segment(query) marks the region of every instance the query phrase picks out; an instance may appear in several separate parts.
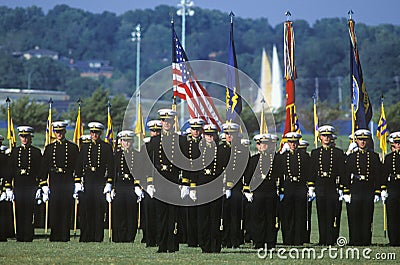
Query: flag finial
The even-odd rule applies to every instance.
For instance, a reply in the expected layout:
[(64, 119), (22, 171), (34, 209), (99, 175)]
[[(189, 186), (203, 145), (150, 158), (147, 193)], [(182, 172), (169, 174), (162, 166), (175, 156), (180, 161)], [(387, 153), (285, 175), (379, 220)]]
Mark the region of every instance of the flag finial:
[(232, 10), (229, 15), (230, 18), (230, 22), (233, 23), (233, 19), (235, 15)]
[(47, 102), (50, 104), (54, 103), (53, 102), (52, 98), (50, 97), (49, 101)]
[(287, 16), (287, 21), (289, 21), (291, 16), (291, 15), (290, 11), (286, 11), (285, 14), (286, 18)]
[(169, 13), (170, 17), (170, 22), (173, 26), (174, 22), (174, 13), (172, 12)]
[(350, 21), (352, 18), (353, 13), (354, 14), (353, 10), (350, 9), (348, 12), (349, 17)]
[(6, 103), (10, 103), (11, 101), (9, 97), (7, 95)]

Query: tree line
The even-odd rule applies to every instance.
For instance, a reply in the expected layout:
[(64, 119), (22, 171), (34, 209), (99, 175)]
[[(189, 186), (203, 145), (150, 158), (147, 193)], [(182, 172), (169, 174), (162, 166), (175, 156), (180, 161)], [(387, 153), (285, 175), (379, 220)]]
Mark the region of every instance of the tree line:
[[(136, 44), (131, 41), (131, 33), (138, 23), (142, 25), (141, 56), (141, 82), (157, 71), (171, 65), (171, 33), (170, 14), (175, 13), (176, 7), (161, 5), (153, 9), (131, 10), (119, 15), (109, 12), (97, 14), (63, 5), (57, 5), (46, 13), (39, 7), (16, 8), (0, 7), (0, 87), (27, 87), (29, 78), (31, 88), (65, 91), (74, 99), (91, 97), (96, 89), (101, 89), (111, 97), (118, 95), (131, 96), (135, 88)], [(315, 88), (315, 77), (319, 80), (319, 100), (329, 111), (320, 114), (328, 117), (321, 122), (328, 122), (348, 112), (350, 101), (349, 66), (349, 38), (346, 18), (327, 18), (316, 21), (312, 26), (305, 20), (294, 20), (296, 66), (298, 73), (296, 84), (296, 100), (301, 121), (308, 122)], [(397, 130), (400, 126), (399, 115), (394, 115), (399, 108), (400, 42), (400, 26), (387, 24), (371, 26), (356, 22), (356, 30), (365, 83), (374, 108), (374, 121), (379, 117), (380, 95), (384, 94), (389, 127)], [(186, 51), (190, 60), (213, 60), (226, 63), (228, 55), (229, 27), (229, 15), (223, 12), (195, 7), (195, 15), (186, 19)], [(275, 43), (283, 66), (283, 25), (271, 26), (266, 18), (254, 19), (235, 17), (235, 44), (239, 68), (256, 81), (260, 79), (261, 50), (264, 46), (271, 55), (272, 47)], [(36, 46), (59, 52), (60, 56), (77, 60), (101, 59), (110, 61), (114, 69), (113, 77), (109, 79), (102, 78), (97, 80), (80, 77), (79, 73), (70, 69), (61, 63), (47, 58), (26, 60), (20, 57), (14, 57), (13, 53), (29, 50)], [(340, 110), (338, 102), (338, 79), (341, 80), (344, 110)], [(175, 28), (179, 35), (181, 28), (180, 17), (175, 17)], [(282, 14), (282, 23), (286, 19)]]

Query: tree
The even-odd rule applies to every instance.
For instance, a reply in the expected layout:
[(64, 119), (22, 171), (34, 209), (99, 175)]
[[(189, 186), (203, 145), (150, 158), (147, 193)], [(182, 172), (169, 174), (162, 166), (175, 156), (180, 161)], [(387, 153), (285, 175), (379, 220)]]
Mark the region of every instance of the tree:
[[(108, 101), (110, 101), (111, 107), (111, 114), (113, 122), (113, 127), (115, 131), (122, 129), (122, 124), (128, 102), (128, 100), (122, 95), (118, 95), (114, 97), (110, 98), (109, 91), (103, 89), (100, 87), (94, 91), (91, 97), (85, 98), (82, 100), (81, 107), (81, 119), (84, 125), (92, 121), (97, 121), (102, 123), (107, 127), (107, 109)], [(64, 115), (64, 118), (75, 122), (77, 113), (77, 105), (73, 105), (70, 109), (68, 113)]]
[[(15, 126), (25, 125), (32, 126), (36, 131), (44, 131), (46, 127), (47, 123), (48, 113), (48, 105), (46, 104), (30, 100), (26, 95), (25, 97), (20, 98), (15, 101), (11, 102), (10, 107), (13, 122)], [(4, 117), (7, 117), (7, 106), (2, 106), (1, 111)], [(53, 110), (53, 115), (55, 114), (56, 110)]]
[(400, 102), (399, 102), (384, 110), (386, 111), (386, 115), (388, 128), (390, 132), (399, 131), (400, 129)]

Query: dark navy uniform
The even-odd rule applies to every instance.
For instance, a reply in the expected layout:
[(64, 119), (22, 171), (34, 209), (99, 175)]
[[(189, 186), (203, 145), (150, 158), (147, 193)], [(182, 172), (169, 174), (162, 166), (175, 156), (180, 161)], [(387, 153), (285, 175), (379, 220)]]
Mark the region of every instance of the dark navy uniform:
[[(307, 228), (307, 209), (308, 205), (307, 190), (307, 184), (310, 174), (310, 158), (308, 154), (295, 149), (287, 151), (282, 154), (277, 155), (277, 166), (280, 186), (279, 189), (281, 194), (285, 194), (281, 203), (282, 217), (281, 221), (282, 227), (283, 244), (288, 245), (300, 245), (306, 242)], [(302, 136), (297, 134), (295, 135), (284, 135), (288, 139), (292, 137), (298, 140)]]
[[(200, 135), (197, 138), (191, 135), (186, 137), (186, 141), (183, 141), (182, 144), (181, 149), (184, 155), (188, 159), (185, 166), (185, 170), (182, 170), (182, 178), (181, 182), (182, 186), (190, 187), (191, 192), (196, 192), (196, 187), (197, 183), (202, 171), (198, 169), (195, 164), (196, 160), (200, 158), (200, 153), (199, 144), (202, 139), (201, 135), (202, 131), (202, 127), (204, 123), (202, 119), (190, 119), (189, 122), (192, 130), (197, 130)], [(181, 213), (187, 218), (181, 218), (184, 220), (186, 219), (186, 240), (189, 247), (198, 247), (198, 237), (197, 214), (198, 207), (194, 205), (195, 201), (189, 196), (187, 196), (183, 199), (192, 206), (184, 207), (180, 208)]]
[(336, 231), (337, 227), (340, 223), (340, 219), (337, 219), (337, 209), (341, 203), (339, 200), (338, 187), (337, 183), (340, 178), (344, 176), (345, 158), (344, 152), (340, 149), (330, 146), (322, 147), (312, 150), (311, 154), (312, 172), (310, 181), (315, 187), (317, 212), (318, 216), (319, 240), (319, 245), (335, 245), (338, 235)]
[(112, 228), (113, 231), (112, 238), (114, 242), (134, 242), (136, 235), (138, 224), (138, 204), (137, 200), (138, 198), (134, 192), (135, 186), (139, 186), (140, 182), (139, 180), (135, 180), (135, 176), (138, 169), (138, 165), (139, 153), (132, 148), (125, 150), (119, 150), (115, 155), (115, 169), (116, 171), (114, 183), (116, 194), (115, 198), (112, 203), (112, 213), (113, 217)]
[(233, 123), (223, 124), (231, 127), (224, 127), (224, 131), (234, 135), (232, 141), (227, 143), (220, 148), (224, 151), (222, 160), (225, 167), (225, 175), (226, 191), (231, 192), (231, 196), (228, 198), (224, 197), (224, 211), (223, 224), (224, 228), (223, 245), (229, 248), (230, 247), (237, 248), (244, 243), (244, 231), (243, 227), (244, 221), (244, 199), (242, 191), (243, 191), (243, 176), (250, 154), (248, 148), (243, 145), (237, 135), (239, 127), (237, 124)]
[[(263, 151), (256, 154), (251, 157), (248, 163), (245, 174), (245, 185), (249, 184), (249, 189), (253, 194), (253, 200), (249, 205), (248, 209), (250, 210), (251, 221), (249, 225), (250, 233), (255, 248), (264, 248), (266, 243), (268, 248), (272, 248), (275, 247), (277, 235), (277, 176), (272, 172), (277, 171), (273, 169), (275, 155), (272, 149), (271, 151)], [(253, 182), (258, 187), (252, 187)]]
[(77, 164), (77, 177), (75, 181), (78, 183), (82, 182), (84, 187), (84, 192), (80, 192), (79, 199), (80, 227), (81, 233), (80, 238), (80, 242), (102, 242), (104, 238), (104, 225), (105, 203), (104, 199), (103, 188), (106, 183), (112, 184), (114, 177), (114, 166), (113, 153), (111, 145), (98, 138), (96, 142), (93, 140), (89, 143), (82, 145)]
[[(174, 165), (172, 160), (176, 157), (174, 151), (179, 149), (178, 143), (181, 141), (179, 135), (173, 132), (163, 132), (159, 136), (154, 136), (146, 147), (149, 155), (154, 156), (153, 165), (159, 174), (167, 180), (178, 185), (179, 183), (179, 169)], [(178, 210), (176, 206), (156, 199), (156, 210), (158, 225), (157, 241), (159, 247), (158, 252), (174, 252), (179, 250), (179, 244), (177, 236), (178, 230), (178, 222), (177, 218)], [(156, 192), (163, 189), (162, 183), (156, 174), (153, 176), (148, 177), (147, 184), (150, 185), (154, 185)], [(167, 158), (166, 152), (169, 154)]]
[(51, 190), (51, 197), (49, 201), (49, 217), (51, 232), (50, 237), (50, 241), (69, 241), (70, 237), (71, 218), (73, 203), (73, 199), (72, 195), (74, 190), (74, 174), (76, 166), (76, 162), (79, 152), (78, 146), (74, 143), (64, 138), (63, 140), (58, 140), (46, 146), (43, 156), (41, 177), (43, 179), (49, 178), (49, 186)]
[(25, 146), (18, 146), (12, 150), (9, 161), (10, 174), (11, 178), (9, 183), (14, 182), (15, 208), (16, 208), (16, 230), (17, 232), (16, 237), (17, 241), (28, 242), (32, 242), (34, 234), (33, 218), (35, 198), (35, 194), (42, 181), (46, 182), (46, 180), (39, 179), (40, 175), (42, 155), (40, 149), (29, 144)]
[[(374, 206), (374, 195), (379, 195), (380, 193), (381, 180), (379, 178), (381, 170), (381, 163), (378, 154), (366, 149), (362, 149), (359, 147), (357, 151), (349, 155), (346, 161), (346, 172), (344, 182), (344, 194), (351, 194), (351, 202), (347, 205), (350, 240), (350, 245), (370, 245), (372, 236), (372, 226)], [(368, 137), (371, 133), (366, 130), (362, 130), (362, 135), (357, 136), (357, 131), (355, 132), (356, 138)], [(366, 131), (364, 136), (363, 131)]]
[[(181, 136), (174, 132), (172, 128), (176, 114), (175, 110), (169, 109), (160, 109), (158, 112), (163, 127), (165, 126), (160, 135), (151, 137), (150, 141), (146, 146), (149, 157), (153, 165), (150, 165), (152, 175), (147, 178), (147, 186), (146, 190), (148, 193), (151, 186), (156, 195), (161, 192), (160, 197), (164, 195), (164, 199), (171, 200), (178, 200), (178, 196), (180, 180), (179, 181), (180, 169), (174, 164), (185, 159), (180, 151)], [(156, 210), (158, 226), (157, 241), (158, 247), (158, 252), (174, 252), (179, 250), (178, 232), (179, 233), (178, 225), (178, 207), (172, 204), (155, 198)], [(147, 169), (147, 174), (150, 172)]]
[[(198, 206), (198, 235), (199, 245), (201, 248), (203, 253), (218, 253), (221, 251), (223, 226), (220, 227), (221, 223), (220, 223), (222, 211), (222, 197), (220, 196), (215, 199), (205, 199), (205, 197), (210, 194), (209, 190), (203, 185), (210, 185), (209, 183), (213, 181), (220, 176), (223, 170), (221, 162), (220, 164), (221, 154), (221, 148), (218, 144), (218, 136), (216, 133), (216, 126), (214, 129), (209, 125), (205, 125), (205, 133), (214, 133), (214, 141), (208, 143), (205, 139), (201, 140), (199, 147), (201, 154), (201, 166), (203, 169), (200, 173), (197, 183), (199, 190), (198, 194), (199, 199), (203, 199), (210, 202), (205, 203)], [(213, 182), (213, 190), (218, 190), (222, 192), (223, 183), (221, 177), (221, 181), (217, 182)]]

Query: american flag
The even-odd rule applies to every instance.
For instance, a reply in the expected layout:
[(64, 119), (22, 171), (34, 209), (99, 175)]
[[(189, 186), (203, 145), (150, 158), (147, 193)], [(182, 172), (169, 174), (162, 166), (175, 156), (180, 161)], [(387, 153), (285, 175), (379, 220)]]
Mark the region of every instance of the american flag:
[(202, 118), (206, 123), (215, 124), (219, 131), (222, 127), (222, 123), (212, 99), (206, 90), (197, 79), (181, 44), (173, 27), (172, 28), (172, 39), (173, 47), (172, 54), (173, 60), (172, 64), (173, 86), (174, 96), (176, 96), (183, 100), (186, 100), (189, 112), (191, 118)]

